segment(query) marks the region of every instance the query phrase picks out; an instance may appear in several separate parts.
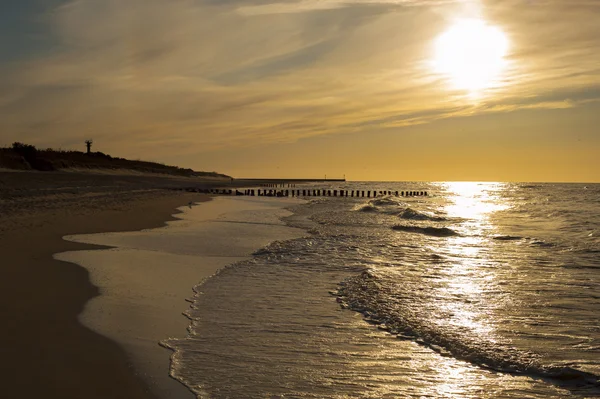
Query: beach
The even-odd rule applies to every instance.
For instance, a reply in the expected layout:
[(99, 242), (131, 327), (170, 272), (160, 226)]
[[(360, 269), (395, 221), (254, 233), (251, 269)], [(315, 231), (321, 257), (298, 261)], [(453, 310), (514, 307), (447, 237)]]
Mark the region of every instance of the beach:
[(202, 179), (116, 172), (88, 173), (50, 173), (0, 171), (0, 247), (4, 276), (0, 285), (3, 315), (11, 322), (1, 331), (2, 353), (9, 361), (2, 365), (3, 390), (9, 397), (90, 398), (154, 398), (187, 399), (195, 397), (188, 388), (170, 376), (172, 350), (160, 345), (162, 340), (185, 338), (190, 321), (186, 316), (196, 286), (225, 266), (248, 259), (254, 251), (277, 239), (291, 239), (302, 234), (303, 230), (285, 227), (279, 218), (288, 214), (283, 207), (302, 202), (296, 199), (218, 197), (212, 201), (210, 196), (189, 191), (221, 186), (242, 186), (247, 183)]
[[(127, 183), (116, 177), (110, 189), (93, 183), (46, 188), (47, 195), (3, 196), (2, 245), (3, 267), (2, 308), (10, 323), (3, 330), (3, 384), (8, 397), (44, 397), (211, 398), (409, 398), (600, 398), (598, 351), (598, 224), (597, 185), (490, 183), (322, 183), (315, 188), (331, 190), (428, 191), (429, 197), (384, 195), (373, 198), (352, 197), (300, 198), (209, 196), (162, 188), (137, 180)], [(28, 207), (11, 206), (26, 198)]]
[[(170, 371), (202, 399), (253, 398), (466, 398), (475, 399), (520, 398), (551, 399), (600, 397), (598, 350), (598, 274), (597, 203), (593, 202), (599, 187), (550, 184), (475, 183), (333, 182), (315, 187), (329, 190), (428, 191), (428, 197), (384, 195), (373, 198), (340, 197), (306, 198), (308, 203), (289, 208), (293, 215), (284, 218), (285, 225), (307, 230), (304, 236), (288, 240), (282, 235), (248, 259), (224, 268), (197, 287), (189, 312), (190, 324), (188, 337), (170, 339), (165, 343), (176, 351)], [(234, 244), (246, 224), (280, 227), (266, 213), (236, 216), (239, 228), (228, 237)], [(157, 243), (174, 240), (168, 230)], [(206, 235), (190, 234), (202, 243)], [(280, 199), (260, 197), (269, 204)]]
[(305, 231), (284, 226), (278, 218), (290, 215), (283, 207), (303, 202), (295, 199), (217, 196), (211, 201), (178, 208), (182, 212), (175, 215), (179, 220), (169, 221), (165, 227), (129, 232), (66, 236), (65, 240), (108, 247), (112, 249), (97, 251), (73, 251), (56, 254), (55, 258), (80, 265), (90, 272), (90, 281), (100, 289), (100, 295), (90, 300), (79, 317), (82, 324), (115, 341), (125, 349), (137, 373), (151, 390), (161, 398), (178, 399), (190, 399), (194, 397), (186, 387), (170, 376), (172, 351), (166, 348), (169, 340), (187, 338), (190, 319), (186, 317), (194, 298), (200, 293), (193, 290), (224, 267), (250, 259), (252, 253), (274, 241), (300, 237)]
[(150, 398), (155, 396), (135, 373), (127, 356), (119, 345), (81, 325), (77, 318), (87, 301), (98, 295), (98, 289), (90, 283), (87, 271), (79, 266), (53, 259), (55, 253), (99, 247), (65, 241), (61, 238), (66, 235), (118, 231), (131, 231), (160, 226), (172, 218), (176, 208), (192, 201), (202, 201), (208, 198), (198, 194), (164, 189), (203, 184), (199, 180), (152, 177), (96, 175), (92, 174), (49, 174), (29, 172), (1, 172), (0, 177), (0, 250), (3, 277), (0, 281), (0, 305), (5, 323), (0, 331), (1, 353), (4, 360), (0, 368), (3, 396), (8, 397), (85, 398)]

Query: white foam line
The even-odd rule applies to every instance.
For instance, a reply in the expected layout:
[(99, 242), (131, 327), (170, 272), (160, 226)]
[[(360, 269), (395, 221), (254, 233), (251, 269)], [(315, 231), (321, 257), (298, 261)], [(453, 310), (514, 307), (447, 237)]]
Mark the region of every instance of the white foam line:
[(279, 218), (291, 214), (284, 207), (304, 202), (300, 200), (284, 198), (217, 197), (213, 200), (190, 208), (182, 207), (178, 219), (161, 228), (132, 232), (69, 236), (64, 239), (76, 242), (109, 246), (114, 248), (105, 250), (67, 252), (54, 255), (56, 259), (76, 263), (89, 270), (91, 282), (100, 288), (101, 295), (90, 300), (80, 316), (80, 321), (93, 330), (112, 339), (122, 345), (131, 358), (136, 370), (156, 394), (163, 398), (175, 399), (192, 398), (191, 393), (180, 384), (169, 377), (171, 351), (159, 346), (159, 342), (168, 338), (186, 337), (189, 321), (183, 314), (189, 307), (188, 298), (193, 296), (193, 287), (223, 267), (249, 258), (253, 252), (276, 240), (292, 239), (303, 235), (304, 231), (284, 226)]

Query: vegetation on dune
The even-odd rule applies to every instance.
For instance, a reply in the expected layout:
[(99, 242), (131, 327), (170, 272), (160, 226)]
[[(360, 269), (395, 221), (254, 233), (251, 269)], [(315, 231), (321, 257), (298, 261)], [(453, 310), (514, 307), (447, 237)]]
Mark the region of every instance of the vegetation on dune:
[(41, 150), (32, 145), (16, 142), (10, 148), (0, 148), (0, 168), (19, 170), (53, 171), (75, 169), (130, 170), (140, 172), (192, 177), (205, 177), (230, 178), (229, 176), (213, 172), (200, 172), (159, 163), (113, 157), (101, 152), (94, 152), (86, 153), (78, 151), (70, 151), (50, 149)]

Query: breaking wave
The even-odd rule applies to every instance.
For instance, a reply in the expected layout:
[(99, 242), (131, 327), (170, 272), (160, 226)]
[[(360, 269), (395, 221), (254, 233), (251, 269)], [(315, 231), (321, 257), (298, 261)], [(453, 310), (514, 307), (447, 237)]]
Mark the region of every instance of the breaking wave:
[(424, 221), (422, 220), (433, 221), (446, 221), (447, 219), (443, 217), (440, 217), (428, 212), (422, 212), (416, 211), (410, 208), (407, 208), (400, 212), (398, 216), (403, 219), (410, 220), (417, 220)]
[(430, 236), (441, 237), (448, 237), (460, 235), (455, 231), (446, 227), (435, 227), (429, 226), (425, 227), (410, 225), (395, 225), (391, 229), (412, 233), (418, 233)]
[(417, 313), (411, 311), (408, 305), (405, 309), (391, 306), (385, 283), (373, 271), (365, 271), (359, 275), (348, 279), (341, 283), (336, 295), (341, 306), (361, 313), (368, 322), (379, 326), (379, 328), (404, 339), (410, 339), (443, 355), (449, 355), (487, 369), (507, 373), (528, 375), (533, 377), (548, 379), (560, 386), (571, 385), (584, 386), (595, 391), (600, 388), (600, 377), (592, 373), (585, 372), (566, 365), (558, 364), (544, 364), (535, 353), (519, 350), (510, 345), (495, 341), (486, 342), (484, 338), (465, 329), (458, 328), (454, 330), (441, 328)]
[(524, 239), (522, 238), (524, 237), (516, 236), (505, 235), (501, 236), (497, 236), (491, 237), (495, 240), (502, 241), (516, 241)]
[(436, 215), (431, 212), (423, 211), (418, 211), (411, 208), (405, 203), (394, 197), (383, 197), (370, 200), (368, 203), (357, 206), (354, 211), (369, 213), (379, 213), (391, 215), (395, 215), (402, 219), (420, 221), (445, 221), (449, 219)]

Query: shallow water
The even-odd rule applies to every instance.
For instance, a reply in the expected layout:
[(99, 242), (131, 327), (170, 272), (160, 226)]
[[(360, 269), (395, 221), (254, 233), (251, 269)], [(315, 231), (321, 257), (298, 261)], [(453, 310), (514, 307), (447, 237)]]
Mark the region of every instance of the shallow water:
[[(309, 229), (305, 238), (274, 243), (256, 252), (252, 259), (226, 268), (196, 288), (197, 293), (188, 314), (192, 321), (189, 337), (164, 342), (176, 351), (171, 372), (202, 398), (268, 398), (273, 397), (354, 398), (577, 398), (600, 397), (600, 228), (600, 185), (439, 183), (378, 183), (377, 190), (428, 190), (429, 197), (341, 198), (311, 198), (311, 203), (294, 208), (294, 215), (285, 219), (289, 225)], [(347, 183), (330, 189), (367, 189), (359, 183)]]
[(227, 265), (248, 259), (254, 250), (278, 238), (289, 239), (301, 236), (304, 230), (287, 228), (279, 218), (291, 213), (281, 208), (301, 201), (290, 199), (220, 197), (199, 206), (179, 208), (184, 212), (177, 215), (180, 220), (169, 222), (168, 226), (141, 231), (69, 236), (65, 239), (72, 241), (113, 247), (109, 249), (66, 252), (54, 255), (56, 259), (76, 263), (88, 270), (91, 282), (99, 288), (100, 295), (90, 300), (79, 317), (80, 322), (91, 329), (114, 340), (122, 345), (133, 364), (135, 371), (157, 397), (172, 399), (187, 399), (193, 396), (190, 391), (169, 376), (171, 351), (159, 346), (159, 342), (169, 337), (185, 337), (189, 321), (183, 314), (189, 306), (188, 300), (193, 294), (193, 286)]

